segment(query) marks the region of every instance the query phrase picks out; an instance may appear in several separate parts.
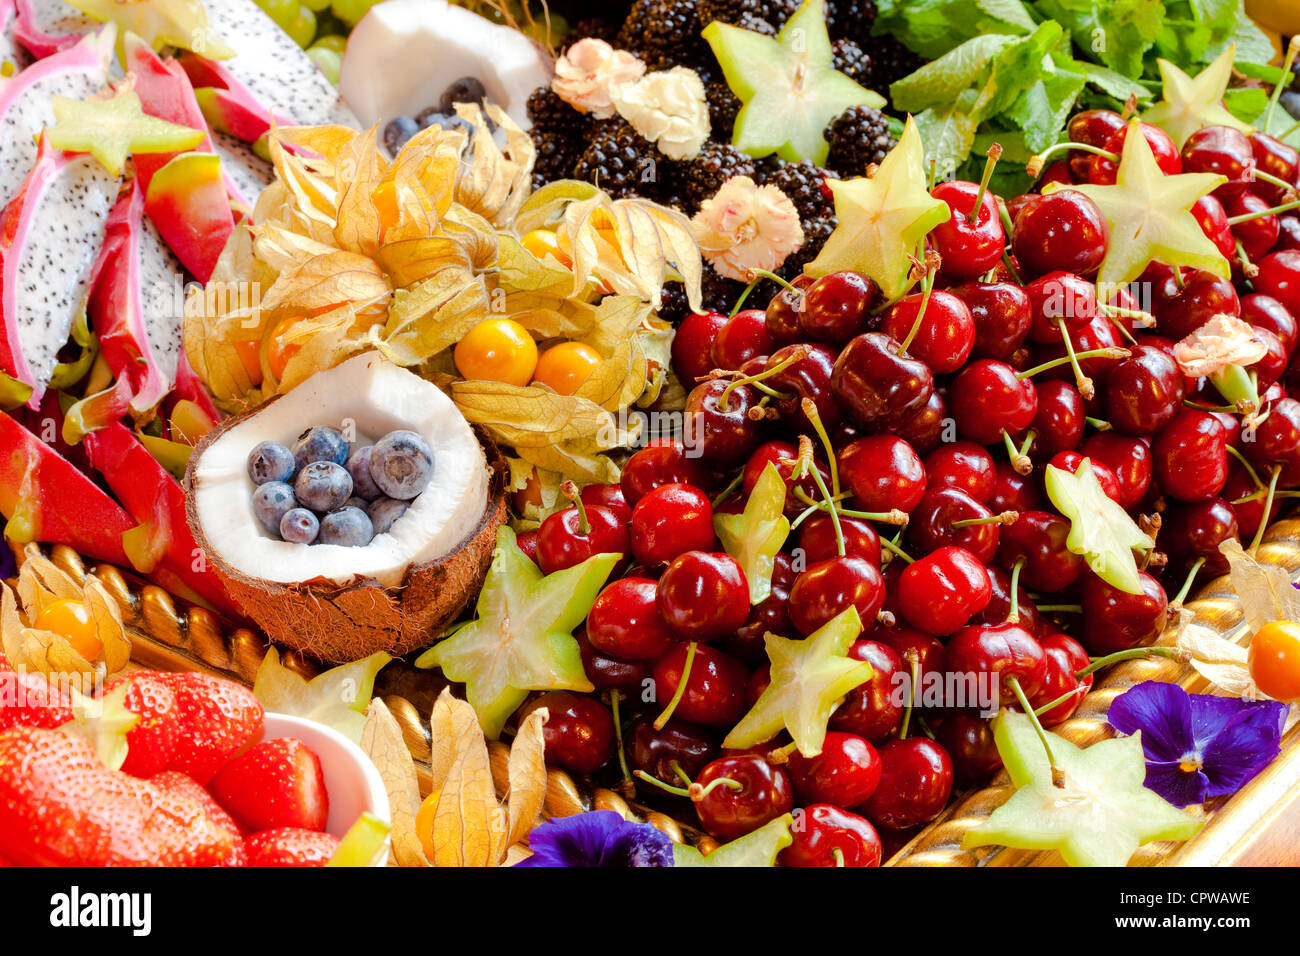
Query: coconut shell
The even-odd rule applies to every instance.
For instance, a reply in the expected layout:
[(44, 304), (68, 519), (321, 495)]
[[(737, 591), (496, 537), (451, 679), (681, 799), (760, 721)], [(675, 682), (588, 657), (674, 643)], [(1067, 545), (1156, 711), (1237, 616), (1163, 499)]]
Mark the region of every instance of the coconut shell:
[(265, 409), (269, 402), (248, 413), (225, 420), (196, 447), (186, 473), (187, 519), (196, 541), (235, 602), (276, 642), (330, 664), (348, 663), (381, 651), (400, 657), (431, 644), (476, 598), (491, 563), (497, 531), (507, 516), (505, 493), (509, 467), (496, 444), (482, 430), (475, 428), (491, 472), (486, 506), (478, 523), (450, 553), (439, 560), (409, 567), (400, 587), (388, 587), (369, 579), (341, 587), (333, 581), (319, 580), (288, 584), (257, 579), (231, 568), (212, 549), (197, 518), (196, 497), (193, 493), (194, 468), (206, 448), (228, 429)]

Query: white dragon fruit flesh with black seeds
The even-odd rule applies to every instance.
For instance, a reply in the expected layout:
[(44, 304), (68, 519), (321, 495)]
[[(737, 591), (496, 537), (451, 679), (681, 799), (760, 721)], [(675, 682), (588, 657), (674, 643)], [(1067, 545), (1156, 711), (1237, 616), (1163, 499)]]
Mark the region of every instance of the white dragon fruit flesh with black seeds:
[(73, 45), (83, 36), (94, 32), (102, 26), (98, 21), (78, 11), (62, 0), (14, 0), (17, 13), (16, 35), (19, 43), (25, 46), (34, 58), (42, 58)]
[(254, 207), (261, 192), (273, 181), (274, 173), (271, 164), (256, 154), (251, 146), (231, 134), (216, 130), (210, 130), (209, 135), (213, 150), (221, 159), (222, 171), (230, 185), (248, 205), (250, 209)]

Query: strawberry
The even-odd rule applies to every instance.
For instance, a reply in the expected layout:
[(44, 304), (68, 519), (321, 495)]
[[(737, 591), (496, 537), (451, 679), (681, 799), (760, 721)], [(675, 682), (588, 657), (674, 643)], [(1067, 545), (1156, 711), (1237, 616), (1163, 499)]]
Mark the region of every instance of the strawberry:
[(332, 835), (309, 830), (290, 828), (281, 828), (262, 831), (248, 838), (244, 845), (248, 866), (265, 867), (295, 866), (299, 867), (324, 866), (338, 847), (340, 841)]
[(185, 772), (201, 784), (207, 784), (222, 766), (262, 735), (264, 713), (261, 704), (249, 689), (231, 681), (204, 674), (191, 672), (171, 675), (179, 709), (182, 734), (178, 739), (175, 754), (167, 768)]
[(103, 766), (89, 742), (53, 729), (15, 728), (0, 732), (0, 855), (17, 865), (93, 866), (118, 865), (205, 866), (222, 864), (238, 851), (238, 836), (212, 822), (204, 809), (189, 798)]
[(173, 683), (174, 674), (140, 671), (107, 683), (105, 690), (107, 694), (126, 684), (125, 708), (140, 718), (127, 734), (128, 754), (121, 768), (124, 773), (143, 778), (151, 778), (168, 768), (174, 759), (178, 739), (182, 733)]
[(35, 727), (52, 729), (72, 720), (73, 716), (69, 700), (56, 688), (51, 686), (42, 674), (25, 671), (15, 671), (0, 654), (0, 730), (12, 727)]
[(187, 798), (202, 808), (210, 822), (239, 838), (235, 851), (226, 865), (236, 866), (245, 865), (245, 856), (243, 848), (243, 832), (238, 825), (205, 789), (189, 776), (177, 771), (166, 771), (150, 779), (149, 783), (166, 793)]
[(302, 742), (294, 738), (278, 738), (257, 745), (244, 754), (230, 761), (211, 781), (210, 790), (219, 803), (250, 831), (292, 828), (320, 831), (324, 829), (328, 815), (328, 800), (319, 758)]

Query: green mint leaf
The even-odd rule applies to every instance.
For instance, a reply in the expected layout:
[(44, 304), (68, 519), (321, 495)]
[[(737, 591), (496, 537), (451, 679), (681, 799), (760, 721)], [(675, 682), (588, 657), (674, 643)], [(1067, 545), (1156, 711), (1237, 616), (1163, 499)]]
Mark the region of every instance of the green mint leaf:
[(1224, 105), (1233, 116), (1244, 122), (1251, 123), (1263, 114), (1269, 104), (1269, 94), (1265, 89), (1258, 87), (1253, 87), (1227, 91), (1223, 98)]
[(877, 17), (872, 30), (874, 36), (890, 35), (899, 40), (911, 49), (930, 59), (938, 58), (967, 40), (982, 35), (1010, 34), (1017, 35), (1031, 32), (1034, 27), (1034, 19), (1020, 0), (981, 0), (972, 6), (970, 0), (879, 0)]
[(1026, 145), (1038, 153), (1058, 140), (1085, 81), (1080, 74), (1058, 70), (1049, 73), (1023, 93), (1006, 113), (1007, 117), (1020, 126), (1024, 132)]
[(895, 107), (900, 110), (917, 113), (930, 107), (950, 106), (961, 93), (984, 78), (995, 57), (1019, 41), (1014, 37), (1006, 35), (990, 35), (973, 38), (893, 84), (890, 91)]
[(934, 159), (939, 174), (944, 177), (954, 174), (966, 161), (971, 152), (978, 124), (968, 111), (975, 98), (974, 91), (968, 91), (946, 110), (927, 109), (915, 116), (915, 122), (924, 144), (927, 162)]
[(1124, 103), (1131, 96), (1136, 96), (1140, 104), (1149, 103), (1153, 98), (1150, 90), (1137, 81), (1106, 67), (1079, 59), (1070, 67), (1083, 75), (1087, 83), (1095, 87), (1116, 100)]

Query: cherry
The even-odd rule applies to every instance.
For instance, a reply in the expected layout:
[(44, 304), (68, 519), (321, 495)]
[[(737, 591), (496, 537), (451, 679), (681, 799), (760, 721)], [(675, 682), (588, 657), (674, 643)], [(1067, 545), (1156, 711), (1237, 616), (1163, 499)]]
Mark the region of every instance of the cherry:
[(1153, 474), (1153, 463), (1149, 444), (1142, 438), (1118, 434), (1114, 432), (1100, 432), (1088, 437), (1081, 449), (1082, 453), (1097, 463), (1101, 463), (1110, 468), (1118, 483), (1119, 494), (1117, 500), (1125, 510), (1133, 510), (1145, 499), (1150, 488)]
[[(1281, 510), (1283, 498), (1275, 498), (1266, 517), (1264, 513), (1265, 495), (1259, 492), (1254, 479), (1239, 462), (1233, 461), (1230, 465), (1228, 479), (1222, 491), (1223, 498), (1231, 503), (1237, 522), (1239, 534), (1246, 540), (1253, 539), (1261, 524), (1268, 524), (1276, 519)], [(1237, 500), (1249, 497), (1244, 501)]]
[(867, 817), (879, 826), (891, 829), (904, 829), (931, 821), (944, 809), (951, 795), (954, 773), (951, 758), (943, 747), (925, 737), (888, 741), (879, 750), (882, 768), (881, 781), (874, 795), (862, 808)]
[(961, 627), (975, 614), (983, 610), (991, 598), (991, 588), (987, 572), (981, 561), (963, 548), (943, 547), (916, 561), (903, 572), (899, 582), (899, 600), (904, 616), (911, 625), (933, 635), (944, 635), (952, 633)]
[(680, 638), (691, 641), (710, 641), (733, 633), (746, 623), (749, 612), (749, 584), (738, 562), (728, 554), (689, 550), (672, 561), (658, 582), (657, 604), (660, 617)]
[(994, 458), (981, 446), (969, 441), (957, 441), (942, 446), (934, 450), (925, 458), (923, 470), (927, 490), (942, 488), (954, 488), (965, 493), (977, 502), (986, 503), (993, 493), (996, 471)]
[[(708, 645), (697, 645), (684, 691), (672, 715), (691, 722), (720, 727), (731, 726), (739, 719), (745, 708), (744, 693), (748, 675), (744, 667), (738, 661)], [(655, 663), (653, 673), (658, 704), (667, 705), (676, 694), (691, 645), (678, 643)]]
[(1024, 559), (1020, 578), (1025, 586), (1035, 591), (1056, 592), (1065, 590), (1077, 579), (1084, 566), (1083, 558), (1069, 551), (1066, 545), (1071, 523), (1059, 515), (1044, 511), (1025, 510), (1020, 512), (1015, 522), (1001, 529), (997, 560), (1004, 568), (1011, 569), (1017, 561)]
[(1247, 259), (1253, 261), (1267, 254), (1277, 242), (1280, 232), (1279, 216), (1265, 213), (1272, 207), (1268, 201), (1252, 193), (1243, 193), (1225, 202), (1225, 210), (1230, 217), (1254, 216), (1230, 226), (1235, 241), (1240, 243)]
[(788, 612), (792, 624), (804, 636), (812, 633), (851, 606), (855, 608), (863, 623), (873, 621), (883, 605), (885, 586), (879, 567), (865, 558), (849, 556), (836, 556), (811, 565), (797, 577), (791, 589)]
[(1241, 297), (1240, 302), (1241, 317), (1253, 326), (1270, 330), (1279, 338), (1288, 356), (1294, 353), (1297, 344), (1300, 340), (1300, 325), (1293, 314), (1279, 301), (1271, 296), (1258, 293), (1251, 293)]
[(1300, 251), (1290, 249), (1272, 252), (1257, 262), (1258, 273), (1252, 280), (1255, 291), (1269, 295), (1281, 302), (1284, 306), (1294, 314), (1300, 313)]
[[(937, 290), (931, 293), (927, 302), (924, 293), (916, 293), (905, 297), (893, 305), (886, 313), (880, 331), (901, 342), (906, 341), (919, 316), (920, 325), (907, 350), (909, 354), (922, 361), (936, 374), (946, 374), (956, 371), (966, 362), (974, 345), (975, 327), (970, 309), (962, 299), (948, 292)], [(926, 310), (921, 314), (922, 304)]]
[(785, 770), (755, 755), (718, 758), (704, 767), (689, 790), (703, 829), (724, 843), (736, 839), (793, 810), (793, 795), (791, 783)]
[(963, 675), (990, 675), (999, 691), (1002, 705), (1015, 704), (1018, 699), (1009, 681), (1010, 677), (1017, 680), (1026, 697), (1032, 697), (1041, 686), (1045, 673), (1045, 657), (1042, 647), (1032, 633), (1018, 624), (1003, 623), (991, 625), (969, 625), (958, 630), (946, 644), (948, 672)]
[(807, 339), (834, 345), (842, 345), (866, 330), (870, 313), (880, 296), (880, 289), (873, 280), (859, 273), (844, 271), (829, 274), (813, 281), (806, 290), (798, 317), (800, 330)]
[(722, 379), (715, 379), (696, 386), (687, 397), (684, 413), (687, 433), (692, 437), (691, 446), (702, 463), (721, 468), (750, 455), (760, 442), (759, 424), (748, 416), (759, 405), (759, 396), (756, 390), (745, 384), (732, 384)]
[(773, 441), (762, 444), (753, 454), (745, 465), (742, 477), (742, 487), (747, 498), (752, 493), (753, 489), (769, 464), (774, 465), (788, 489), (785, 505), (785, 515), (793, 518), (806, 509), (809, 505), (795, 493), (797, 489), (812, 500), (819, 500), (820, 492), (811, 473), (811, 468), (817, 468), (825, 484), (830, 487), (831, 479), (828, 471), (822, 464), (814, 459), (811, 463), (809, 475), (796, 479), (800, 466), (798, 449), (787, 442)]
[(745, 309), (728, 318), (719, 329), (713, 341), (711, 353), (715, 369), (738, 369), (752, 358), (769, 355), (773, 348), (772, 338), (766, 327), (766, 313), (761, 309)]
[(988, 508), (994, 513), (1009, 511), (1022, 512), (1043, 509), (1043, 495), (1040, 482), (1032, 475), (1020, 475), (1007, 461), (995, 462), (993, 489), (986, 503)]
[[(1126, 120), (1117, 112), (1105, 109), (1092, 109), (1076, 113), (1070, 120), (1067, 127), (1067, 141), (1093, 146), (1100, 149), (1114, 136), (1126, 128)], [(1094, 154), (1080, 150), (1072, 150), (1069, 159), (1070, 169), (1076, 181), (1087, 180)]]
[[(980, 613), (972, 617), (971, 624), (996, 624), (1008, 621), (1011, 608), (1011, 573), (998, 566), (989, 566), (987, 570), (990, 578), (991, 596), (989, 603)], [(1035, 605), (1024, 588), (1017, 585), (1017, 620), (1010, 623), (1017, 623), (1031, 633), (1037, 633), (1043, 620)]]
[(611, 582), (599, 595), (593, 605), (587, 619), (587, 637), (595, 650), (615, 658), (631, 661), (655, 660), (666, 653), (674, 644), (676, 637), (659, 613), (657, 606), (658, 584), (648, 578), (628, 577)]
[(795, 292), (782, 287), (770, 300), (766, 310), (766, 326), (774, 344), (780, 346), (794, 344), (806, 338), (800, 322), (800, 313), (806, 288), (813, 280), (805, 275), (801, 275), (792, 284), (796, 287)]
[(1264, 343), (1267, 349), (1265, 356), (1246, 369), (1253, 372), (1260, 390), (1264, 391), (1282, 376), (1286, 369), (1288, 361), (1288, 354), (1280, 338), (1268, 329), (1255, 327), (1254, 338)]
[(933, 198), (943, 200), (950, 208), (950, 217), (930, 233), (929, 240), (941, 257), (940, 274), (947, 279), (962, 280), (975, 278), (985, 273), (1001, 259), (1005, 239), (995, 196), (980, 183), (953, 180), (941, 183), (930, 192)]
[(608, 508), (624, 523), (631, 522), (632, 508), (625, 498), (620, 484), (590, 484), (583, 487), (580, 494), (581, 499), (586, 507), (597, 506)]
[(700, 489), (711, 487), (711, 477), (699, 460), (679, 441), (667, 439), (655, 439), (632, 455), (625, 466), (621, 478), (621, 487), (626, 503), (634, 507), (646, 495), (660, 486), (677, 483), (692, 485)]
[(519, 549), (532, 561), (536, 564), (538, 560), (537, 553), (538, 531), (530, 531), (517, 534), (516, 543)]
[(983, 563), (991, 562), (997, 550), (999, 534), (999, 524), (993, 512), (958, 488), (940, 487), (927, 491), (912, 513), (906, 532), (908, 548), (916, 555), (927, 554), (944, 547), (959, 547), (968, 551)]
[(1037, 395), (1032, 381), (1019, 379), (1016, 373), (1008, 364), (988, 359), (980, 359), (970, 363), (957, 374), (950, 385), (948, 400), (959, 435), (982, 446), (1002, 441), (1002, 432), (1019, 433), (1031, 425), (1037, 410)]
[[(1157, 166), (1167, 175), (1178, 175), (1182, 170), (1182, 162), (1177, 148), (1170, 136), (1158, 127), (1145, 123), (1140, 123), (1140, 130), (1151, 147)], [(1091, 162), (1087, 179), (1091, 184), (1114, 185), (1117, 179), (1118, 164), (1106, 157), (1095, 155)], [(1128, 130), (1127, 125), (1117, 131), (1103, 144), (1102, 149), (1117, 156), (1121, 155)]]
[(1130, 349), (1130, 357), (1121, 361), (1115, 366), (1107, 380), (1106, 409), (1108, 420), (1116, 430), (1132, 435), (1153, 435), (1169, 423), (1182, 407), (1184, 396), (1183, 372), (1167, 352), (1155, 346), (1139, 344)]
[(1231, 505), (1223, 499), (1215, 497), (1207, 500), (1173, 506), (1165, 511), (1159, 535), (1159, 544), (1169, 557), (1169, 568), (1177, 570), (1187, 570), (1197, 559), (1204, 558), (1203, 572), (1211, 576), (1227, 573), (1229, 566), (1218, 545), (1227, 540), (1240, 538), (1236, 515)]
[(881, 768), (880, 759), (875, 747), (861, 736), (832, 730), (827, 732), (820, 754), (807, 758), (798, 751), (791, 753), (786, 768), (793, 785), (796, 798), (800, 804), (829, 803), (841, 807), (857, 806), (870, 798), (879, 784)]
[(947, 413), (946, 399), (936, 390), (931, 395), (922, 409), (902, 423), (889, 426), (888, 432), (908, 442), (918, 454), (926, 454), (950, 438), (948, 431), (951, 423)]
[(1216, 496), (1227, 479), (1227, 431), (1217, 417), (1207, 412), (1184, 408), (1155, 436), (1152, 446), (1154, 468), (1157, 484), (1164, 494), (1182, 501), (1202, 501)]
[(1203, 127), (1190, 135), (1181, 149), (1182, 170), (1188, 173), (1209, 173), (1222, 175), (1229, 181), (1216, 189), (1214, 194), (1222, 200), (1238, 197), (1254, 182), (1256, 163), (1251, 143), (1241, 131), (1231, 127), (1219, 125)]
[[(834, 520), (828, 514), (817, 514), (805, 521), (800, 527), (799, 547), (806, 567), (838, 556), (838, 540), (836, 536)], [(864, 559), (879, 567), (881, 562), (881, 547), (880, 538), (874, 527), (866, 520), (842, 515), (838, 519), (847, 555)]]
[(1278, 483), (1285, 488), (1300, 482), (1300, 401), (1289, 397), (1280, 399), (1271, 406), (1262, 421), (1254, 428), (1251, 441), (1241, 443), (1246, 456), (1255, 467), (1265, 474), (1275, 465), (1281, 465), (1283, 469)]
[(546, 762), (577, 773), (593, 773), (605, 765), (616, 752), (616, 738), (613, 720), (608, 709), (592, 696), (563, 691), (553, 691), (541, 695), (524, 707), (520, 714), (521, 721), (533, 711), (545, 707), (549, 714), (543, 728)]
[(946, 653), (943, 643), (937, 638), (909, 627), (877, 628), (871, 638), (885, 644), (896, 652), (904, 664), (904, 670), (910, 675), (912, 659), (917, 660), (921, 684), (942, 678), (946, 670)]
[[(1122, 346), (1120, 335), (1114, 324), (1105, 316), (1099, 314), (1082, 326), (1070, 332), (1075, 354), (1101, 349), (1113, 349)], [(1088, 355), (1077, 360), (1082, 373), (1096, 383), (1105, 384), (1115, 365), (1123, 358), (1122, 354), (1110, 355)], [(1068, 353), (1064, 341), (1059, 339), (1050, 343), (1037, 343), (1034, 348), (1033, 359), (1035, 363), (1045, 363), (1068, 358)], [(1070, 364), (1063, 363), (1042, 373), (1041, 378), (1075, 381), (1075, 375)]]
[[(1118, 503), (1120, 494), (1120, 488), (1118, 480), (1114, 473), (1108, 466), (1101, 462), (1090, 462), (1091, 469), (1104, 493)], [(1075, 475), (1085, 459), (1084, 455), (1075, 451), (1058, 452), (1049, 462), (1049, 466), (1058, 468)]]
[(538, 531), (537, 548), (537, 562), (545, 575), (576, 566), (594, 555), (615, 553), (625, 555), (629, 553), (628, 525), (610, 509), (600, 506), (586, 507), (579, 498), (579, 505), (552, 514), (543, 521)]
[(1220, 253), (1227, 259), (1232, 260), (1236, 253), (1235, 240), (1222, 203), (1212, 194), (1208, 194), (1198, 199), (1191, 209), (1191, 213), (1201, 227), (1203, 233), (1213, 242)]
[(933, 378), (930, 369), (922, 362), (901, 353), (900, 342), (880, 332), (869, 332), (856, 337), (848, 343), (835, 361), (831, 381), (831, 389), (837, 402), (865, 427), (887, 427), (901, 424), (923, 408), (933, 392)]
[(1132, 594), (1114, 587), (1089, 571), (1083, 575), (1080, 596), (1083, 629), (1080, 639), (1090, 654), (1100, 656), (1152, 643), (1162, 632), (1167, 620), (1167, 599), (1165, 590), (1157, 580), (1146, 572), (1139, 572), (1141, 594)]
[(861, 505), (861, 510), (873, 512), (887, 512), (894, 509), (910, 512), (920, 500), (926, 486), (926, 471), (919, 457), (905, 440), (892, 435), (873, 435), (856, 441), (841, 450), (837, 456), (838, 474)]
[[(1044, 169), (1034, 187), (1040, 194), (1048, 184), (1054, 183), (1064, 186), (1070, 186), (1077, 182), (1071, 171), (1070, 162), (1067, 158), (1050, 162)], [(1025, 200), (1033, 199), (1031, 194), (1015, 197), (1007, 204), (1010, 212), (1010, 218), (1014, 221), (1016, 215), (1025, 204)]]
[(1167, 284), (1157, 284), (1154, 289), (1152, 307), (1160, 333), (1172, 339), (1180, 339), (1192, 333), (1218, 314), (1239, 315), (1240, 307), (1238, 294), (1230, 281), (1205, 270), (1198, 270), (1188, 274), (1181, 289), (1172, 280)]
[[(752, 666), (765, 662), (767, 658), (764, 638), (767, 633), (786, 634), (790, 632), (788, 605), (790, 590), (797, 575), (790, 555), (779, 553), (775, 556), (770, 593), (763, 601), (751, 606), (746, 623), (730, 638), (724, 639), (722, 646), (725, 651)], [(807, 527), (814, 519), (810, 519), (803, 527)]]
[(686, 551), (711, 549), (714, 541), (713, 512), (709, 498), (700, 490), (687, 484), (672, 483), (659, 486), (639, 500), (633, 510), (630, 537), (632, 552), (638, 562), (651, 566), (666, 563)]
[(622, 660), (604, 655), (594, 648), (587, 637), (585, 629), (580, 629), (576, 636), (579, 646), (584, 671), (596, 690), (617, 690), (629, 696), (639, 697), (652, 672), (647, 662)]
[[(1031, 706), (1036, 710), (1069, 694), (1073, 695), (1038, 715), (1040, 723), (1045, 727), (1056, 726), (1071, 717), (1085, 695), (1092, 675), (1087, 675), (1081, 682), (1075, 673), (1088, 665), (1087, 653), (1070, 638), (1060, 633), (1051, 636), (1056, 640), (1052, 647), (1043, 644), (1044, 660), (1044, 676), (1037, 692), (1028, 698)], [(1075, 656), (1070, 651), (1060, 645), (1059, 641), (1067, 641), (1078, 646), (1078, 651), (1082, 653), (1083, 665), (1077, 665)]]
[(974, 338), (971, 355), (976, 358), (989, 358), (1005, 361), (1022, 345), (1028, 334), (1032, 318), (1029, 297), (1020, 286), (1007, 282), (972, 282), (952, 287), (948, 291), (960, 298), (967, 304), (974, 326)]
[(1029, 336), (1034, 342), (1051, 343), (1061, 340), (1061, 321), (1070, 332), (1090, 322), (1097, 314), (1096, 288), (1093, 284), (1073, 273), (1057, 270), (1043, 275), (1029, 283), (1025, 290), (1030, 300), (1031, 322)]
[(957, 712), (944, 718), (936, 730), (936, 740), (949, 754), (954, 767), (956, 781), (966, 785), (981, 785), (988, 781), (1002, 766), (992, 730), (987, 720), (969, 712)]
[(678, 767), (690, 780), (698, 775), (706, 765), (718, 758), (720, 749), (707, 728), (678, 719), (669, 720), (661, 729), (655, 729), (652, 716), (642, 715), (634, 720), (626, 736), (626, 750), (632, 768), (648, 774), (665, 783), (678, 786), (683, 782), (677, 772)]
[(1110, 239), (1109, 227), (1100, 210), (1090, 198), (1075, 190), (1063, 189), (1035, 198), (1020, 209), (1015, 218), (1012, 247), (1018, 259), (1031, 274), (1041, 274), (1057, 270), (1088, 276), (1095, 274), (1106, 256)]
[(716, 367), (712, 358), (712, 348), (719, 331), (727, 321), (727, 317), (717, 311), (690, 314), (677, 326), (671, 348), (672, 364), (679, 378), (690, 387)]
[[(1295, 184), (1300, 176), (1300, 153), (1296, 149), (1261, 131), (1255, 130), (1248, 134), (1253, 156), (1257, 170), (1271, 175), (1288, 183)], [(1276, 185), (1256, 179), (1250, 189), (1274, 206), (1284, 201), (1284, 191)]]
[(1057, 380), (1048, 380), (1036, 385), (1038, 405), (1031, 428), (1036, 435), (1030, 450), (1035, 457), (1049, 457), (1059, 452), (1076, 449), (1084, 436), (1086, 411), (1083, 399), (1073, 383)]
[(832, 714), (828, 725), (832, 732), (842, 731), (874, 743), (880, 742), (894, 732), (901, 722), (905, 703), (896, 692), (900, 680), (896, 675), (909, 673), (909, 667), (892, 647), (877, 640), (860, 639), (852, 644), (848, 656), (852, 660), (865, 661), (871, 664), (873, 673), (869, 680), (850, 691)]
[(879, 835), (867, 819), (828, 803), (818, 803), (803, 807), (800, 827), (792, 829), (792, 842), (778, 854), (778, 863), (785, 867), (874, 867), (880, 864), (882, 847)]

